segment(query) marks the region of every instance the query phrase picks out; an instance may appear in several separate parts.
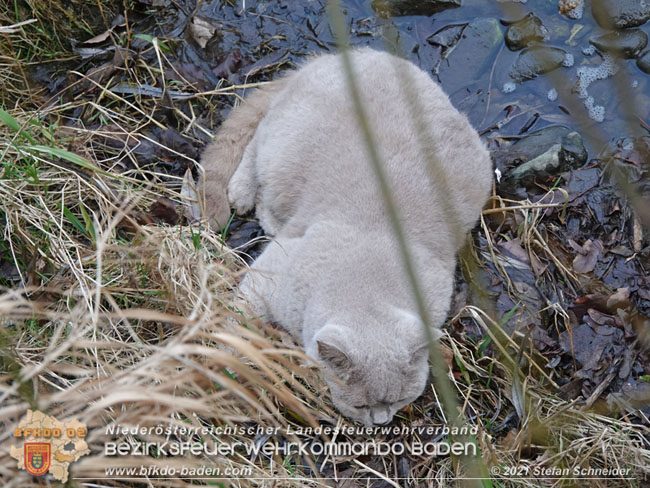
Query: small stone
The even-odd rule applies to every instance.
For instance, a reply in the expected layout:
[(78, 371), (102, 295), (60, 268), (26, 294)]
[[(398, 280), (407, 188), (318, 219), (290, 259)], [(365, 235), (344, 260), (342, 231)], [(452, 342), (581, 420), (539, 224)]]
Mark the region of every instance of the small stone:
[(560, 164), (560, 153), (562, 148), (561, 144), (555, 144), (549, 148), (546, 152), (523, 164), (512, 170), (508, 176), (510, 181), (517, 182), (529, 179), (532, 177), (538, 176), (545, 178), (552, 174), (559, 172)]
[(639, 69), (648, 74), (650, 74), (650, 50), (649, 50), (645, 52), (637, 59), (637, 65)]
[(650, 19), (650, 2), (647, 0), (592, 0), (592, 14), (599, 25), (604, 28), (609, 29), (613, 28), (620, 29), (639, 26), (642, 25)]
[(514, 63), (509, 76), (516, 81), (523, 81), (536, 78), (538, 75), (550, 72), (565, 64), (567, 57), (567, 53), (563, 49), (545, 46), (533, 46), (522, 51)]
[(509, 26), (505, 34), (505, 41), (508, 48), (513, 51), (517, 51), (523, 49), (532, 42), (540, 42), (548, 39), (548, 31), (539, 18), (531, 13), (521, 20)]
[(527, 184), (537, 178), (544, 179), (564, 171), (569, 168), (574, 168), (580, 166), (586, 162), (588, 155), (580, 135), (564, 126), (550, 126), (535, 132), (523, 138), (507, 149), (503, 161), (506, 166), (518, 165), (507, 174), (508, 181), (515, 183), (523, 182)]
[(465, 24), (453, 24), (445, 26), (434, 33), (427, 38), (427, 42), (430, 44), (442, 47), (444, 49), (448, 49), (453, 48), (460, 39), (464, 31), (468, 24), (464, 23)]
[(497, 18), (476, 18), (464, 28), (455, 48), (448, 55), (445, 62), (441, 64), (437, 73), (442, 84), (452, 83), (457, 84), (459, 80), (476, 80), (492, 62), (503, 40), (502, 26)]
[(590, 39), (589, 42), (598, 49), (601, 53), (609, 52), (616, 56), (628, 59), (633, 59), (638, 57), (641, 52), (648, 44), (648, 38), (647, 34), (639, 29), (629, 29), (629, 30), (610, 32)]
[(398, 16), (422, 15), (429, 16), (451, 8), (459, 8), (462, 4), (462, 0), (373, 0), (371, 5), (373, 10), (383, 17)]

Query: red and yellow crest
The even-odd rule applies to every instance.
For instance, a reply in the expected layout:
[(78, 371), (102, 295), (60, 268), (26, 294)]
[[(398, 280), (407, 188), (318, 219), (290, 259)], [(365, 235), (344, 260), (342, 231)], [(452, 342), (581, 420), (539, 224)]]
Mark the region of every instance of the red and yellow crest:
[(26, 470), (31, 474), (37, 476), (43, 475), (49, 470), (51, 458), (51, 447), (50, 443), (24, 443), (24, 461)]

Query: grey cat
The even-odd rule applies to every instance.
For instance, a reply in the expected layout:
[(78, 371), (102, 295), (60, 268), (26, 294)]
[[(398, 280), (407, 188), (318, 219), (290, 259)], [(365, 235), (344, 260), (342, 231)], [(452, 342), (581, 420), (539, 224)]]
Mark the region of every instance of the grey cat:
[[(314, 57), (298, 69), (254, 92), (227, 120), (202, 158), (206, 171), (204, 191), (209, 215), (223, 224), (228, 215), (225, 193), (226, 180), (228, 200), (237, 213), (244, 214), (254, 209), (265, 232), (274, 237), (243, 279), (239, 289), (255, 312), (281, 325), (303, 344), (307, 354), (322, 364), (334, 404), (342, 414), (368, 425), (389, 423), (398, 410), (416, 399), (423, 392), (428, 376), (428, 351), (426, 339), (383, 200), (347, 85), (340, 54)], [(492, 186), (492, 166), (489, 154), (464, 115), (460, 114), (426, 73), (409, 62), (386, 53), (361, 48), (350, 53), (362, 100), (407, 238), (434, 326), (444, 322), (451, 300), (456, 253), (469, 230), (474, 226)], [(420, 108), (427, 130), (424, 140), (419, 138), (411, 109), (416, 102)], [(434, 170), (430, 170), (431, 155), (438, 162)], [(403, 90), (406, 79), (412, 90)]]

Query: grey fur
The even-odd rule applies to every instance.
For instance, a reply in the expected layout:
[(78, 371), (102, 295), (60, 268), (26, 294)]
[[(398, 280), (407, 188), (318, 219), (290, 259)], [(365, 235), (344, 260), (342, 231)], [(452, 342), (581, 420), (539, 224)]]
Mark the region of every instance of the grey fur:
[[(239, 286), (255, 312), (283, 326), (303, 344), (307, 353), (325, 366), (324, 373), (335, 405), (343, 414), (368, 425), (388, 423), (397, 410), (416, 399), (424, 389), (428, 374), (427, 351), (424, 331), (402, 265), (402, 261), (367, 152), (345, 80), (340, 55), (323, 55), (306, 62), (300, 69), (283, 78), (281, 87), (266, 99), (265, 112), (243, 152), (243, 157), (228, 185), (228, 199), (235, 210), (242, 214), (254, 208), (264, 230), (274, 237)], [(492, 185), (492, 167), (488, 152), (464, 115), (453, 108), (444, 92), (425, 73), (411, 63), (386, 53), (364, 49), (351, 52), (356, 79), (361, 88), (364, 105), (408, 240), (429, 310), (436, 327), (445, 321), (451, 299), (456, 254), (465, 234), (474, 226)], [(399, 72), (410, 78), (430, 133), (425, 149), (420, 147)], [(433, 174), (438, 183), (441, 177), (449, 187), (441, 191), (431, 181), (427, 154), (432, 154), (439, 163)], [(215, 163), (204, 156), (204, 165)], [(447, 205), (451, 212), (441, 210)]]

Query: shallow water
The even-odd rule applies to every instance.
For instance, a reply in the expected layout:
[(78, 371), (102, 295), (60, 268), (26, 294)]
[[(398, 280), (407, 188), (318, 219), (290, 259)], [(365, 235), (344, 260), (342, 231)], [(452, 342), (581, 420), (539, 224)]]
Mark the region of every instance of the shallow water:
[[(389, 18), (370, 0), (344, 2), (344, 11), (349, 20), (351, 45), (367, 45), (380, 49), (397, 49), (440, 82), (456, 106), (467, 114), (477, 130), (489, 137), (497, 130), (500, 135), (517, 135), (556, 123), (572, 126), (578, 114), (569, 113), (567, 100), (583, 105), (577, 92), (578, 69), (599, 67), (604, 61), (598, 53), (588, 54), (589, 38), (604, 32), (593, 20), (590, 8), (586, 8), (581, 20), (572, 20), (560, 15), (555, 0), (530, 0), (524, 4), (464, 0), (461, 7), (442, 11), (431, 16), (419, 15)], [(244, 57), (254, 62), (273, 52), (287, 53), (283, 59), (296, 64), (309, 53), (335, 50), (324, 0), (310, 2), (240, 2), (230, 5), (220, 1), (204, 2), (197, 14), (212, 21), (220, 34), (208, 44), (205, 53), (217, 63), (234, 50), (239, 49)], [(591, 125), (597, 125), (601, 142), (616, 139), (630, 133), (630, 127), (623, 115), (620, 101), (614, 94), (621, 89), (635, 111), (627, 117), (638, 127), (638, 117), (647, 120), (650, 113), (650, 76), (639, 70), (633, 60), (621, 60), (617, 84), (612, 79), (595, 81), (588, 88), (588, 95), (594, 97), (593, 105), (602, 107), (604, 118), (603, 122), (587, 121)], [(554, 73), (559, 79), (546, 74), (524, 82), (515, 82), (509, 74), (519, 53), (508, 49), (502, 39), (509, 23), (522, 17), (530, 11), (540, 18), (548, 32), (548, 39), (541, 44), (564, 49), (573, 60), (573, 66), (558, 68)], [(587, 140), (590, 156), (603, 148)], [(250, 79), (258, 79), (265, 74), (258, 72)], [(454, 37), (460, 34), (458, 41), (454, 44)], [(397, 43), (387, 40), (397, 38)]]

